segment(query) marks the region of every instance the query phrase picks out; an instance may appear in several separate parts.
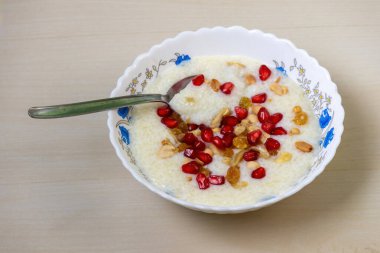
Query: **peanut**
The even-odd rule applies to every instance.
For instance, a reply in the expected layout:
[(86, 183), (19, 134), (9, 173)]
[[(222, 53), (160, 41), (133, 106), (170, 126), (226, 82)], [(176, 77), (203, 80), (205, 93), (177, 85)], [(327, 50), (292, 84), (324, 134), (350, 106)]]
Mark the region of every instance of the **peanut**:
[(212, 151), (214, 154), (218, 154), (221, 155), (222, 153), (221, 152), (215, 145), (211, 144), (209, 145), (211, 146), (209, 146)]
[(215, 133), (219, 133), (220, 132), (220, 128), (216, 127), (217, 128), (213, 128), (212, 131)]
[(271, 135), (263, 131), (261, 137), (260, 136), (260, 141), (261, 143), (265, 143), (266, 141), (270, 136)]
[(201, 132), (201, 130), (200, 129), (196, 129), (192, 131), (189, 131), (194, 134), (196, 136), (200, 136)]
[(237, 125), (234, 130), (234, 134), (237, 135), (243, 134), (246, 129), (246, 127), (242, 125)]
[(258, 156), (264, 159), (266, 159), (270, 158), (270, 154), (269, 153), (264, 146), (260, 145), (253, 147), (252, 148), (252, 149), (259, 152), (261, 154)]
[(245, 126), (245, 127), (249, 125), (249, 120), (247, 119), (243, 119), (245, 120), (242, 120), (240, 124), (243, 126)]
[(220, 127), (219, 126), (223, 117), (224, 116), (229, 115), (230, 113), (230, 109), (226, 107), (224, 108), (222, 108), (214, 118), (211, 123), (210, 126), (212, 128)]
[(227, 66), (235, 66), (240, 68), (244, 68), (247, 67), (243, 64), (238, 62), (227, 62)]
[(306, 142), (302, 141), (299, 141), (295, 142), (295, 144), (296, 148), (303, 152), (311, 152), (313, 150), (313, 146)]
[(247, 118), (250, 123), (257, 123), (258, 121), (258, 119), (256, 115), (252, 114), (249, 114)]
[(288, 93), (288, 88), (285, 86), (281, 85), (277, 83), (272, 83), (269, 87), (271, 91), (275, 93), (277, 95), (281, 96)]
[(253, 161), (249, 161), (248, 163), (247, 161), (246, 167), (249, 169), (254, 169), (252, 170), (259, 168), (260, 166), (261, 165), (257, 162)]
[(253, 105), (252, 108), (253, 113), (257, 115), (262, 106), (258, 105)]
[(242, 150), (240, 151), (234, 155), (231, 162), (231, 166), (236, 166), (242, 161), (243, 157), (244, 154), (246, 150)]
[(235, 189), (240, 189), (245, 187), (248, 186), (248, 182), (244, 181), (240, 181), (242, 182), (237, 182), (236, 184), (232, 185)]
[(258, 129), (258, 127), (254, 125), (249, 125), (247, 128), (248, 132), (250, 132)]
[(176, 148), (172, 145), (169, 144), (165, 145), (161, 146), (161, 147), (158, 151), (157, 153), (158, 157), (163, 159), (171, 157), (176, 153)]
[(207, 148), (203, 151), (206, 153), (212, 156), (214, 155), (214, 153), (211, 149)]

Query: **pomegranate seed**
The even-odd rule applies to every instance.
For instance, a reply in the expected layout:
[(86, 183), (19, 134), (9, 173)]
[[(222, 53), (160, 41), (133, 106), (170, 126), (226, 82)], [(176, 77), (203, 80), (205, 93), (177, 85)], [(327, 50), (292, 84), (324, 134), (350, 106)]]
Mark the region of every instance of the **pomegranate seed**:
[(208, 178), (202, 173), (198, 173), (196, 177), (196, 180), (198, 184), (199, 189), (203, 190), (209, 188), (210, 184), (210, 182)]
[(265, 65), (261, 65), (259, 69), (259, 76), (260, 80), (264, 81), (268, 79), (269, 78), (271, 74), (271, 70)]
[(174, 128), (178, 126), (178, 121), (172, 118), (168, 117), (165, 117), (161, 119), (161, 122), (169, 128)]
[(261, 107), (258, 113), (258, 119), (260, 123), (266, 122), (270, 117), (270, 115), (268, 111), (265, 107)]
[(220, 86), (220, 90), (225, 94), (231, 94), (232, 91), (234, 87), (234, 84), (231, 82), (227, 82), (225, 83)]
[(222, 125), (228, 125), (233, 127), (237, 125), (239, 123), (239, 119), (234, 116), (227, 116), (223, 117), (222, 121)]
[(161, 117), (167, 117), (171, 115), (172, 111), (172, 109), (167, 105), (163, 105), (165, 106), (158, 107), (156, 113), (157, 111), (157, 115)]
[(192, 79), (192, 81), (193, 85), (198, 86), (199, 86), (203, 84), (205, 79), (203, 74), (199, 75)]
[(264, 167), (260, 167), (255, 170), (253, 172), (252, 170), (251, 177), (255, 179), (260, 179), (265, 177), (266, 173), (265, 169)]
[(214, 136), (216, 137), (213, 137), (212, 142), (216, 147), (220, 149), (224, 149), (225, 148), (222, 138), (218, 136)]
[(232, 133), (227, 133), (223, 136), (222, 141), (224, 145), (224, 147), (228, 147), (227, 148), (232, 146), (233, 142), (233, 138), (236, 136)]
[(211, 155), (207, 153), (201, 151), (197, 153), (197, 158), (203, 162), (204, 164), (205, 165), (206, 165), (212, 162), (213, 159)]
[(270, 122), (263, 122), (261, 126), (262, 130), (263, 130), (267, 133), (271, 134), (272, 130), (275, 128), (275, 124), (274, 124)]
[(192, 161), (182, 165), (182, 171), (185, 173), (192, 174), (196, 174), (198, 173), (200, 169), (200, 165), (196, 162), (194, 161)]
[(271, 132), (272, 135), (286, 135), (287, 133), (287, 131), (282, 127), (278, 127), (274, 128)]
[(259, 156), (259, 152), (254, 150), (250, 150), (246, 151), (243, 155), (243, 159), (246, 161), (252, 161), (257, 160)]
[(225, 125), (221, 127), (220, 133), (224, 134), (228, 133), (232, 133), (234, 130), (233, 126), (227, 125)]
[(223, 185), (225, 182), (225, 178), (224, 176), (214, 175), (210, 175), (209, 178), (209, 182), (214, 185)]
[(236, 117), (241, 120), (245, 119), (248, 115), (248, 110), (245, 108), (238, 106), (237, 105), (234, 109), (235, 111)]
[(275, 153), (279, 148), (280, 150), (280, 143), (276, 140), (272, 138), (268, 138), (265, 143), (265, 146), (268, 152), (271, 153)]
[(182, 139), (181, 141), (189, 145), (192, 145), (197, 139), (197, 137), (192, 133), (186, 133)]
[(252, 131), (247, 134), (247, 140), (250, 145), (254, 145), (258, 144), (258, 142), (262, 134), (261, 130), (257, 129), (257, 130)]
[(200, 124), (199, 127), (200, 130), (202, 130), (206, 128), (206, 125), (202, 124)]
[(196, 158), (196, 152), (195, 150), (191, 148), (188, 148), (184, 150), (184, 156), (189, 158), (194, 159)]
[(213, 138), (213, 132), (211, 128), (206, 127), (206, 129), (205, 127), (202, 131), (201, 129), (201, 137), (203, 141), (207, 142), (211, 142)]
[(258, 94), (252, 97), (251, 100), (254, 103), (263, 103), (265, 102), (267, 98), (267, 94), (265, 93), (262, 93)]
[(283, 116), (283, 114), (279, 113), (274, 113), (276, 114), (272, 114), (269, 118), (269, 122), (270, 122), (274, 124), (276, 124), (282, 120)]
[(196, 124), (190, 123), (186, 126), (188, 126), (188, 131), (192, 131), (197, 129), (198, 127), (198, 125)]
[(196, 140), (193, 144), (194, 149), (198, 150), (199, 151), (204, 151), (206, 147), (205, 143), (199, 140)]

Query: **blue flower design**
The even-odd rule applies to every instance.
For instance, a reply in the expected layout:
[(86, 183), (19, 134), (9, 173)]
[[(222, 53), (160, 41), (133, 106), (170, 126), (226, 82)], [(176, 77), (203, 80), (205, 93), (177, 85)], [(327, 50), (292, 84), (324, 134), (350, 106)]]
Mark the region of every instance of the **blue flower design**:
[(183, 55), (178, 55), (176, 60), (175, 63), (177, 65), (181, 64), (183, 61), (187, 61), (191, 60), (190, 56), (189, 55), (181, 54)]
[(122, 107), (121, 109), (120, 107), (117, 111), (118, 115), (124, 119), (128, 116), (129, 111), (129, 107)]
[(326, 109), (323, 110), (321, 115), (319, 119), (319, 123), (321, 128), (323, 129), (328, 126), (328, 125), (332, 118), (329, 114), (328, 111), (327, 107)]
[(275, 70), (277, 70), (283, 74), (285, 76), (287, 76), (286, 70), (283, 68), (285, 67), (279, 66), (275, 68), (277, 69)]
[(323, 147), (325, 148), (330, 144), (334, 137), (334, 127), (330, 129), (327, 133), (325, 138), (323, 142)]
[(119, 126), (120, 131), (121, 135), (121, 137), (122, 141), (128, 145), (130, 144), (130, 142), (129, 131), (123, 126)]

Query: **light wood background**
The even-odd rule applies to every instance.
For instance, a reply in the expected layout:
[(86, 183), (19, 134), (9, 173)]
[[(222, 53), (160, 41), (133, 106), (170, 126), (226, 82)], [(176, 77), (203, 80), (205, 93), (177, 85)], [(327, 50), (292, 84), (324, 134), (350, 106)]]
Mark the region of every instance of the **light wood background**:
[[(379, 138), (380, 74), (380, 0), (351, 1), (347, 0), (306, 1), (190, 0), (133, 1), (117, 0), (103, 1), (78, 0), (74, 1), (60, 0), (12, 0), (0, 2), (0, 215), (0, 252), (236, 252), (380, 252), (380, 142)], [(238, 215), (212, 215), (188, 210), (163, 200), (137, 183), (123, 167), (109, 142), (106, 124), (106, 113), (56, 120), (34, 120), (27, 117), (27, 107), (34, 105), (45, 105), (107, 97), (115, 85), (117, 79), (136, 56), (166, 38), (175, 36), (178, 32), (218, 25), (224, 26), (239, 25), (263, 30), (291, 40), (299, 47), (305, 49), (330, 71), (333, 79), (338, 85), (346, 112), (345, 131), (338, 153), (325, 172), (309, 186), (291, 198), (259, 211)]]

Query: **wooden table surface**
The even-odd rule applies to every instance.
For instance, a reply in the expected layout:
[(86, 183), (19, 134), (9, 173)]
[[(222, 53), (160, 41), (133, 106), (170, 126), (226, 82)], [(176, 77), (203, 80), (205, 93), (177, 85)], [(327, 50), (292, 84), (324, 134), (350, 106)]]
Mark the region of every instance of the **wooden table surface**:
[[(380, 0), (346, 1), (301, 1), (195, 0), (127, 1), (121, 0), (103, 1), (75, 0), (0, 1), (0, 207), (0, 252), (216, 252), (380, 252), (380, 143), (379, 136), (380, 78), (379, 74), (380, 54)], [(291, 40), (300, 48), (304, 48), (329, 70), (343, 98), (346, 115), (343, 139), (335, 158), (322, 175), (298, 194), (270, 207), (241, 215), (212, 215), (188, 210), (160, 198), (135, 181), (117, 158), (109, 141), (105, 113), (55, 120), (34, 120), (27, 117), (27, 107), (34, 105), (45, 105), (107, 97), (115, 85), (117, 79), (137, 55), (146, 51), (153, 45), (182, 31), (217, 26), (240, 25), (249, 28), (257, 28)]]

